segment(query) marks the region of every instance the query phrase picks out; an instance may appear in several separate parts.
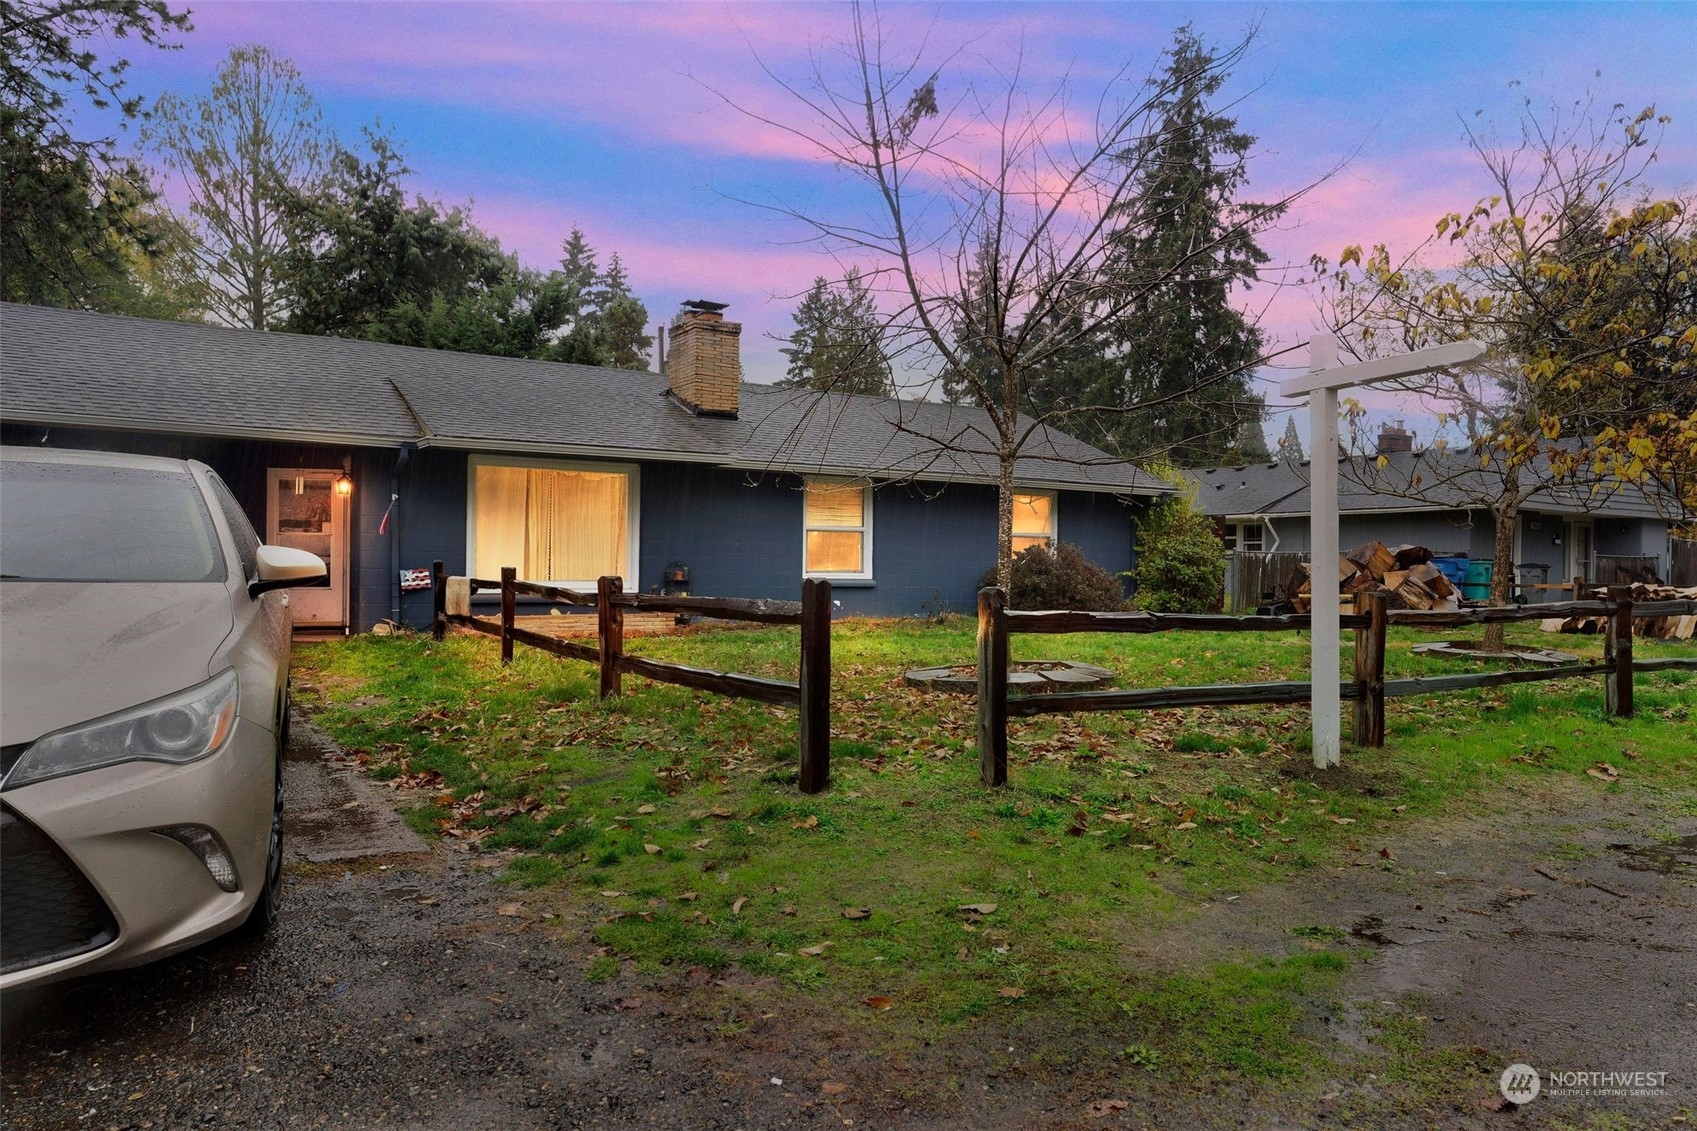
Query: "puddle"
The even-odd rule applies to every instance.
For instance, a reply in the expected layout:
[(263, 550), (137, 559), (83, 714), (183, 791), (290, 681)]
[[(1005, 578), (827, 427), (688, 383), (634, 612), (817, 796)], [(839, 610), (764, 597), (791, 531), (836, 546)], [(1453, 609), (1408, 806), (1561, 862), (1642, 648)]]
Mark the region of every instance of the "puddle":
[(1697, 874), (1697, 834), (1690, 834), (1678, 840), (1641, 845), (1611, 844), (1606, 847), (1623, 855), (1620, 866), (1630, 870), (1651, 872), (1664, 875), (1681, 874)]

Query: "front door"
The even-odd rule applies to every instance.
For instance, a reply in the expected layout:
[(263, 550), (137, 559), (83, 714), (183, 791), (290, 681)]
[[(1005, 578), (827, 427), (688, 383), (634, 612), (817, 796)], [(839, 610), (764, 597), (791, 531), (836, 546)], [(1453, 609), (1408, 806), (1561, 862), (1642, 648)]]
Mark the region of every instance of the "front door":
[(349, 498), (337, 492), (336, 482), (343, 473), (338, 469), (271, 468), (268, 474), (267, 544), (306, 550), (319, 556), (328, 564), (329, 588), (303, 588), (289, 590), (296, 626), (339, 627), (347, 625)]
[(1569, 569), (1569, 577), (1583, 577), (1592, 582), (1596, 581), (1594, 558), (1594, 523), (1589, 521), (1575, 521), (1571, 526)]

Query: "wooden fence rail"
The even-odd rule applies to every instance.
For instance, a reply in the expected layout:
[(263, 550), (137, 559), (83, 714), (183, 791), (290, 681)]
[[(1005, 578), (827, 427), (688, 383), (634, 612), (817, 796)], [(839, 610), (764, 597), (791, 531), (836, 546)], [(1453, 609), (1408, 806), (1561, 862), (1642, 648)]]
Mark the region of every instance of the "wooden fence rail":
[[(524, 644), (560, 657), (596, 663), (599, 667), (599, 695), (604, 698), (621, 695), (623, 673), (700, 690), (799, 710), (799, 786), (804, 793), (819, 793), (829, 782), (831, 626), (832, 604), (829, 581), (809, 579), (803, 582), (801, 602), (625, 594), (619, 577), (601, 577), (594, 593), (516, 579), (516, 569), (503, 567), (501, 580), (447, 577), (442, 561), (433, 563), (434, 601), (433, 635), (441, 640), (452, 625), (499, 637), (503, 664), (511, 661), (515, 644)], [(799, 679), (793, 682), (658, 661), (625, 653), (623, 615), (626, 609), (701, 615), (721, 619), (801, 627)], [(517, 598), (520, 594), (596, 611), (597, 644), (592, 646), (521, 628), (516, 623)], [(499, 591), (501, 599), (499, 620), (448, 610), (449, 583), (465, 582), (468, 596), (481, 591)]]
[[(1384, 745), (1385, 699), (1596, 675), (1602, 676), (1607, 710), (1620, 716), (1631, 716), (1633, 673), (1697, 668), (1697, 658), (1673, 657), (1634, 662), (1631, 637), (1634, 618), (1697, 614), (1697, 601), (1683, 600), (1632, 603), (1629, 587), (1610, 587), (1609, 599), (1442, 612), (1388, 609), (1388, 593), (1368, 591), (1357, 595), (1359, 613), (1339, 617), (1340, 626), (1355, 630), (1354, 681), (1340, 681), (1341, 698), (1354, 704), (1353, 738), (1358, 745)], [(1008, 697), (1009, 636), (1013, 633), (1312, 630), (1311, 616), (1232, 616), (1007, 610), (1005, 592), (992, 586), (979, 592), (978, 667), (978, 742), (981, 778), (986, 785), (1001, 786), (1007, 778), (1007, 719), (1058, 713), (1160, 709), (1207, 705), (1292, 704), (1309, 702), (1313, 689), (1309, 680), (1063, 693)], [(1604, 662), (1543, 668), (1385, 679), (1386, 631), (1390, 624), (1435, 627), (1463, 624), (1506, 623), (1577, 615), (1609, 617)]]

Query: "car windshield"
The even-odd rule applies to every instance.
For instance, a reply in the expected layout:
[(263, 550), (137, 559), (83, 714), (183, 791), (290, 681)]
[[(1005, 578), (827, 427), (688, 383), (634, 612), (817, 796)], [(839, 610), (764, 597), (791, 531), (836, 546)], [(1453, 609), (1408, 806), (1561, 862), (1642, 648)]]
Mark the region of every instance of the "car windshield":
[(52, 581), (169, 582), (222, 581), (225, 576), (224, 560), (202, 494), (190, 474), (165, 470), (22, 461), (0, 464), (0, 574), (7, 578)]

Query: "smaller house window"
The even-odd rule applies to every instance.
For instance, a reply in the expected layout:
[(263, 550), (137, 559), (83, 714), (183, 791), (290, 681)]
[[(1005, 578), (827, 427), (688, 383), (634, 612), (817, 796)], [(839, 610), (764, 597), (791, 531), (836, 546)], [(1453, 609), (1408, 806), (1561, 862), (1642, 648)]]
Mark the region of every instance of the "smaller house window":
[(1033, 546), (1053, 547), (1055, 540), (1055, 495), (1051, 492), (1035, 493), (1016, 493), (1013, 500), (1012, 517), (1012, 552), (1017, 554)]
[(841, 578), (870, 578), (872, 570), (871, 547), (871, 488), (858, 484), (840, 480), (807, 479), (804, 493), (804, 568), (807, 575)]
[(1241, 550), (1245, 552), (1259, 553), (1265, 550), (1265, 527), (1263, 523), (1236, 523), (1223, 525), (1222, 540), (1225, 549), (1229, 552)]

